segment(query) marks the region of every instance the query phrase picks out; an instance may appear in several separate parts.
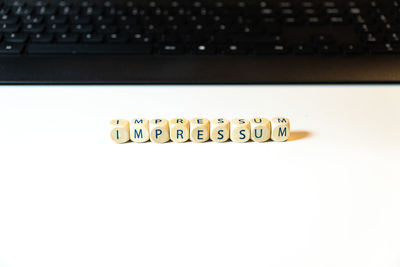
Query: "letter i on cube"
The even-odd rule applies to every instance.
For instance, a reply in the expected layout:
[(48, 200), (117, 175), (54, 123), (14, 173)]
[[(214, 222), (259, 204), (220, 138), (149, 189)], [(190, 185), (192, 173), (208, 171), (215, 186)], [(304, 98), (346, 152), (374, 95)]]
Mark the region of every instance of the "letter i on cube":
[(288, 140), (290, 136), (290, 123), (288, 119), (283, 117), (276, 117), (271, 120), (271, 139), (274, 141), (280, 141), (280, 142)]
[(202, 118), (195, 118), (190, 121), (190, 140), (194, 142), (200, 143), (208, 141), (209, 139), (210, 123), (208, 119)]
[(250, 120), (251, 130), (251, 140), (255, 142), (265, 142), (270, 139), (271, 125), (270, 121), (268, 119), (264, 118), (253, 118)]
[(230, 124), (229, 120), (222, 118), (216, 118), (218, 119), (213, 119), (211, 122), (210, 137), (212, 141), (217, 142), (225, 142), (229, 139), (230, 135)]
[(170, 140), (169, 131), (169, 125), (168, 120), (164, 119), (154, 119), (149, 122), (150, 135), (150, 140), (155, 143), (164, 143), (169, 141)]
[(111, 126), (113, 127), (110, 134), (112, 140), (117, 143), (124, 143), (130, 140), (130, 130), (129, 121), (122, 119), (116, 119), (111, 121), (110, 122)]
[(170, 139), (174, 142), (181, 143), (185, 142), (189, 139), (190, 131), (189, 122), (187, 119), (181, 118), (176, 118), (171, 120), (170, 121)]
[(244, 119), (233, 119), (231, 123), (231, 133), (230, 135), (233, 142), (243, 143), (249, 141), (251, 133), (250, 123), (248, 120)]
[(131, 120), (131, 124), (130, 137), (131, 141), (138, 143), (143, 143), (148, 141), (150, 137), (149, 130), (149, 122), (147, 119), (141, 118), (136, 118)]

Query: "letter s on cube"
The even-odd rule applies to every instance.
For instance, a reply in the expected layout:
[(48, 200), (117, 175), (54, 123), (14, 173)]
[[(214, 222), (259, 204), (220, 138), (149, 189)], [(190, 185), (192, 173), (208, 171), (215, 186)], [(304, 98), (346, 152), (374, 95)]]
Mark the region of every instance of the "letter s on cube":
[(290, 136), (290, 124), (289, 119), (282, 117), (276, 117), (271, 120), (271, 139), (274, 141), (280, 141), (280, 142), (288, 140)]
[(231, 122), (231, 134), (230, 134), (232, 142), (243, 143), (249, 141), (251, 133), (250, 123), (248, 120), (244, 119), (233, 119)]
[(200, 143), (205, 142), (209, 140), (210, 124), (209, 120), (204, 118), (195, 118), (191, 120), (190, 121), (190, 140), (194, 142)]
[(155, 143), (164, 143), (169, 141), (170, 140), (169, 131), (169, 125), (168, 120), (164, 119), (154, 119), (149, 122), (150, 136), (150, 140)]
[(132, 142), (141, 143), (146, 142), (148, 141), (150, 137), (149, 130), (149, 122), (147, 119), (141, 118), (135, 118), (131, 120), (131, 123), (130, 138)]
[(122, 143), (126, 143), (130, 138), (130, 130), (129, 121), (122, 119), (115, 119), (110, 121), (110, 126), (111, 124), (112, 128), (110, 135), (112, 140), (117, 143), (121, 144)]
[(181, 143), (186, 142), (189, 138), (189, 131), (190, 129), (188, 120), (183, 118), (176, 118), (171, 120), (170, 121), (170, 139), (174, 142)]
[(225, 142), (229, 139), (230, 135), (230, 121), (224, 118), (216, 118), (211, 121), (210, 137), (212, 141), (217, 142)]
[(251, 140), (255, 142), (265, 142), (270, 139), (271, 131), (271, 124), (269, 120), (265, 118), (253, 118), (250, 120), (251, 128)]

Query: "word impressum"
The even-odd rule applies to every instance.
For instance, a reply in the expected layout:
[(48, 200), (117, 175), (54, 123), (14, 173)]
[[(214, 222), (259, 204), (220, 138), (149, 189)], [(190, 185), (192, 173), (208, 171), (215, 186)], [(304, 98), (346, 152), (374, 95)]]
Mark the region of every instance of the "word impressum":
[(142, 118), (135, 118), (130, 121), (122, 119), (115, 119), (110, 122), (112, 127), (111, 134), (111, 139), (117, 143), (125, 143), (130, 140), (136, 143), (143, 143), (149, 141), (156, 143), (164, 143), (170, 141), (178, 143), (182, 143), (189, 140), (199, 143), (205, 142), (210, 139), (215, 142), (225, 142), (230, 139), (234, 142), (243, 143), (251, 140), (255, 142), (265, 142), (271, 139), (274, 141), (287, 141), (290, 135), (290, 126), (289, 119), (282, 117), (274, 117), (271, 121), (265, 118), (253, 118), (249, 120), (240, 118), (234, 119), (230, 121), (224, 118), (217, 118), (210, 121), (205, 118), (196, 118), (189, 120), (182, 118), (176, 118), (169, 121), (165, 119), (155, 119), (149, 120)]

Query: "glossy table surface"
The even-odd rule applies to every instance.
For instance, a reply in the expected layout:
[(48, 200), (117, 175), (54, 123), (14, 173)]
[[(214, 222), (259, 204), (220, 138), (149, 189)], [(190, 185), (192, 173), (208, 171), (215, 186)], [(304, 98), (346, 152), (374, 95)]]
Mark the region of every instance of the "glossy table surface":
[[(81, 86), (77, 87), (57, 86), (0, 87), (0, 267), (132, 266), (217, 267), (226, 266), (325, 267), (400, 267), (400, 86), (185, 86)], [(161, 145), (152, 143), (116, 145), (110, 141), (108, 121), (116, 117), (129, 119), (134, 117), (157, 118), (187, 117), (226, 118), (261, 116), (271, 118), (278, 115), (287, 116), (291, 121), (292, 138), (287, 142), (247, 143), (169, 143)]]

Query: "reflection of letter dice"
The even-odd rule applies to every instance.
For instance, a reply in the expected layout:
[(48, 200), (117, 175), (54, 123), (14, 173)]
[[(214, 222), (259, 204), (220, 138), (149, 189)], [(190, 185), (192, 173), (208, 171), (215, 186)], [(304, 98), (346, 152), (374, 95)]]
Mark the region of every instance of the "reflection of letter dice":
[(209, 140), (209, 136), (210, 124), (209, 120), (204, 118), (195, 118), (190, 121), (190, 139), (191, 141), (199, 143), (204, 142)]
[(150, 133), (150, 139), (152, 142), (159, 143), (163, 143), (168, 142), (170, 138), (169, 135), (169, 125), (168, 120), (164, 119), (154, 119), (149, 122)]
[(119, 143), (124, 143), (128, 141), (129, 141), (130, 132), (129, 125), (129, 121), (121, 119), (114, 119), (116, 120), (112, 120), (110, 123), (113, 127), (113, 129), (111, 131), (111, 138), (114, 142)]
[(170, 139), (174, 142), (183, 143), (181, 142), (186, 142), (189, 138), (189, 122), (187, 119), (181, 118), (176, 118), (171, 120), (170, 121)]
[(146, 119), (140, 118), (136, 118), (132, 120), (131, 121), (131, 126), (130, 137), (131, 141), (138, 143), (148, 142), (149, 138), (149, 121)]
[(230, 124), (229, 120), (222, 118), (216, 118), (218, 119), (213, 119), (211, 122), (210, 137), (212, 141), (217, 142), (225, 142), (229, 139), (230, 135)]
[(251, 133), (250, 124), (249, 120), (243, 119), (233, 119), (231, 122), (231, 132), (230, 136), (232, 141), (241, 143), (249, 141)]
[(271, 129), (271, 124), (269, 120), (265, 118), (254, 118), (250, 120), (251, 128), (251, 139), (255, 142), (264, 142), (270, 139)]
[(276, 117), (271, 120), (271, 139), (274, 141), (287, 141), (290, 135), (290, 123), (288, 119), (283, 117)]

